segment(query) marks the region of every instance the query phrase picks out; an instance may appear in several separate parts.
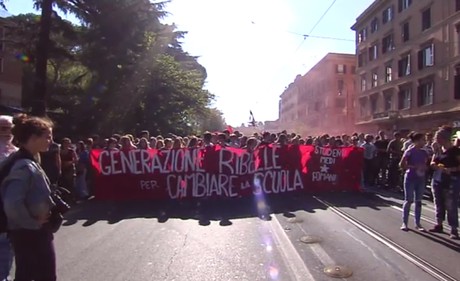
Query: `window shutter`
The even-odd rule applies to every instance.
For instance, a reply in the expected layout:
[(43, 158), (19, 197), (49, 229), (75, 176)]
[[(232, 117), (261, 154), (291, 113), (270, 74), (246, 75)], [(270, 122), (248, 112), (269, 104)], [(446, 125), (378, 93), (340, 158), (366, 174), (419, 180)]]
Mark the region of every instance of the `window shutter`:
[(347, 72), (347, 65), (343, 65), (343, 73), (346, 74)]
[(454, 80), (454, 97), (455, 99), (459, 99), (460, 101), (460, 75), (455, 75)]
[(423, 89), (423, 85), (419, 85), (417, 89), (417, 104), (419, 107), (423, 105), (422, 101)]
[(431, 46), (432, 50), (431, 56), (432, 58), (432, 63), (434, 67), (435, 64), (435, 45), (433, 42)]
[(401, 12), (402, 10), (402, 5), (404, 0), (399, 0), (398, 3), (398, 11)]
[(418, 67), (419, 71), (421, 69), (423, 69), (423, 56), (424, 50), (420, 50), (419, 52), (418, 50)]
[(403, 60), (399, 60), (398, 63), (398, 77), (402, 77), (403, 75)]

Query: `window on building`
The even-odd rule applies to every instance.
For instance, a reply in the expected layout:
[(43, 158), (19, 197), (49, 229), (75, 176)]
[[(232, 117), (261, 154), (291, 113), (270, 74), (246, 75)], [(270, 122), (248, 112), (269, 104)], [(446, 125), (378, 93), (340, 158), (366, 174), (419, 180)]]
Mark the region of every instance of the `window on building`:
[(352, 74), (356, 74), (356, 66), (352, 65), (354, 66), (351, 66), (351, 72)]
[(315, 102), (314, 108), (316, 112), (317, 111), (318, 112), (321, 108), (320, 102)]
[(362, 98), (364, 99), (360, 99), (360, 115), (361, 117), (365, 117), (367, 114), (367, 98)]
[(387, 112), (393, 110), (393, 93), (390, 91), (384, 93), (384, 111)]
[(366, 77), (367, 76), (363, 75), (361, 77), (361, 91), (363, 92), (367, 90), (367, 82)]
[(460, 24), (459, 24), (457, 25), (456, 26), (456, 39), (457, 51), (457, 55), (460, 55)]
[(387, 64), (385, 67), (385, 82), (387, 83), (392, 81), (393, 74), (392, 70), (392, 66), (391, 64)]
[(358, 67), (363, 67), (366, 63), (366, 58), (367, 54), (366, 51), (362, 51), (358, 56)]
[(408, 87), (401, 89), (401, 91), (399, 93), (399, 104), (398, 108), (401, 110), (405, 109), (409, 109), (411, 106), (411, 94), (412, 92), (410, 87)]
[(371, 94), (370, 100), (370, 104), (371, 114), (377, 113), (378, 107), (378, 99), (379, 95), (377, 94), (373, 94), (372, 96)]
[(378, 31), (379, 23), (378, 18), (374, 18), (371, 22), (370, 26), (371, 30), (371, 33), (373, 33), (377, 31)]
[(429, 29), (431, 26), (431, 8), (428, 8), (422, 12), (422, 31)]
[(377, 59), (378, 57), (378, 47), (377, 43), (373, 44), (369, 49), (369, 61), (372, 61)]
[(403, 42), (407, 42), (410, 38), (410, 33), (409, 22), (405, 22), (402, 26), (402, 38)]
[(398, 11), (401, 12), (409, 8), (412, 2), (412, 0), (399, 0), (399, 4)]
[(428, 81), (430, 82), (425, 82), (421, 83), (418, 89), (418, 102), (419, 106), (424, 106), (433, 104), (434, 90), (434, 82), (432, 81)]
[(3, 51), (4, 51), (4, 47), (5, 33), (5, 28), (1, 27), (0, 28), (0, 52)]
[(418, 69), (421, 69), (435, 65), (434, 64), (434, 44), (432, 44), (424, 48), (418, 52)]
[(3, 73), (4, 71), (4, 62), (3, 58), (0, 58), (0, 73)]
[(456, 67), (456, 72), (454, 78), (454, 98), (456, 99), (460, 99), (460, 65)]
[(460, 0), (456, 0), (455, 5), (455, 7), (456, 11), (460, 11)]
[(364, 28), (360, 30), (358, 34), (358, 43), (360, 43), (366, 41), (367, 37), (367, 28)]
[(377, 87), (378, 85), (378, 70), (376, 69), (374, 69), (372, 73), (372, 88)]
[(336, 73), (338, 73), (345, 74), (346, 72), (346, 65), (342, 64), (338, 64), (337, 66), (336, 64)]
[(342, 80), (338, 80), (337, 87), (339, 94), (342, 94), (344, 87), (344, 81)]
[(387, 52), (389, 52), (395, 49), (394, 40), (394, 36), (392, 32), (391, 34), (390, 34), (386, 36), (382, 39), (382, 52), (383, 54)]
[(402, 57), (398, 62), (398, 76), (401, 77), (407, 76), (411, 74), (411, 58), (410, 53)]
[(336, 108), (345, 108), (346, 102), (345, 98), (336, 98), (335, 104), (336, 106)]
[(393, 6), (390, 6), (383, 11), (382, 16), (382, 23), (384, 24), (393, 20), (394, 8)]

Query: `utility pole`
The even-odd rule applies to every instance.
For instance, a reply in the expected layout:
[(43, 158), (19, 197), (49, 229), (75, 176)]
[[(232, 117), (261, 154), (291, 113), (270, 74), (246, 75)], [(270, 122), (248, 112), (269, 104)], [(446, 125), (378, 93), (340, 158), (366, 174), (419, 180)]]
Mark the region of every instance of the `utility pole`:
[(34, 89), (32, 101), (32, 115), (39, 116), (46, 116), (46, 108), (47, 76), (47, 66), (49, 51), (52, 14), (52, 7), (54, 0), (42, 0), (41, 5), (41, 9), (40, 28), (38, 41), (36, 49), (36, 57)]

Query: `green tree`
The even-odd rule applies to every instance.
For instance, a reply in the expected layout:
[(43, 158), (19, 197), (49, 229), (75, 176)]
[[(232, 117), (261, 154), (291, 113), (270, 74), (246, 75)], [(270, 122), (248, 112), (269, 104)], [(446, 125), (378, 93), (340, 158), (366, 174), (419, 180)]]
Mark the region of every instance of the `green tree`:
[[(186, 134), (203, 129), (222, 129), (224, 122), (221, 113), (208, 107), (214, 96), (204, 89), (206, 77), (206, 69), (198, 63), (197, 59), (183, 50), (180, 42), (186, 33), (176, 30), (176, 26), (162, 24), (161, 19), (166, 14), (163, 3), (152, 3), (147, 0), (55, 0), (56, 6), (65, 12), (75, 14), (81, 21), (81, 25), (77, 26), (63, 20), (53, 11), (49, 35), (47, 69), (46, 75), (48, 84), (46, 101), (49, 109), (61, 112), (57, 117), (63, 134), (72, 134), (85, 135), (96, 132), (104, 135), (121, 131), (135, 131), (148, 128), (153, 133), (165, 133)], [(30, 55), (31, 63), (25, 66), (26, 74), (30, 76), (34, 67), (37, 67), (39, 50), (33, 47), (40, 41), (41, 20), (32, 15), (22, 15), (11, 18), (17, 22), (16, 35), (18, 48)], [(36, 96), (32, 85), (27, 85), (26, 89), (33, 100)], [(35, 105), (29, 101), (26, 106)]]

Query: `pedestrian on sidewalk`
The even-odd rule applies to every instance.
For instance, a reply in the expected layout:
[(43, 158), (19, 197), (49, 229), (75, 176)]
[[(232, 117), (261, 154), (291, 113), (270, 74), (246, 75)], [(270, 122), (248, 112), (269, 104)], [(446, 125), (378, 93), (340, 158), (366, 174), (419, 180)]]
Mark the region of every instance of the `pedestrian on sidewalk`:
[(426, 164), (428, 161), (428, 154), (424, 148), (425, 142), (424, 134), (420, 133), (413, 133), (411, 136), (411, 140), (412, 146), (405, 151), (399, 164), (403, 171), (405, 171), (404, 178), (404, 197), (402, 222), (401, 230), (406, 231), (408, 230), (408, 222), (411, 206), (415, 199), (415, 226), (417, 230), (424, 231), (424, 229), (421, 225), (422, 200), (426, 185), (426, 172), (427, 168)]
[(443, 126), (435, 133), (436, 142), (440, 144), (442, 150), (440, 154), (434, 155), (431, 164), (431, 166), (434, 170), (432, 189), (436, 211), (437, 224), (429, 231), (441, 233), (443, 232), (443, 222), (447, 213), (447, 219), (451, 229), (450, 237), (453, 239), (458, 239), (458, 204), (460, 188), (460, 148), (453, 145), (451, 138), (453, 131), (451, 127)]

